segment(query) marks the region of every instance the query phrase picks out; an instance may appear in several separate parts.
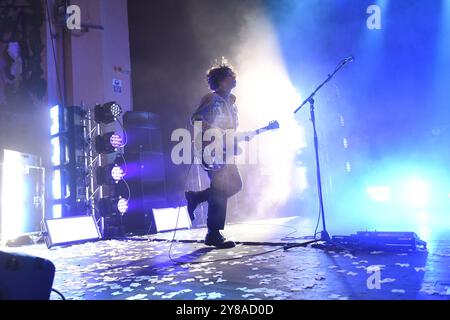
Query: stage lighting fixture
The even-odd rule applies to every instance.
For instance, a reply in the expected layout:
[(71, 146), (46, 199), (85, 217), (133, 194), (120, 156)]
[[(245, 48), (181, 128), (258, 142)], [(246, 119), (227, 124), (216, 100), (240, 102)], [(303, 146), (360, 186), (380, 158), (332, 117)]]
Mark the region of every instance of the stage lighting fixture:
[(87, 174), (85, 159), (87, 148), (87, 143), (86, 132), (83, 123), (86, 118), (87, 114), (83, 107), (75, 106), (64, 107), (56, 105), (50, 108), (50, 118), (51, 122), (50, 133), (51, 155), (50, 153), (51, 165), (51, 189), (49, 197), (52, 217), (57, 218), (74, 215), (74, 213), (80, 211), (80, 204), (86, 197)]
[(81, 216), (79, 217), (61, 219), (46, 219), (42, 222), (41, 226), (45, 241), (48, 248), (58, 245), (64, 245), (93, 240), (98, 240), (102, 238), (97, 225), (93, 216)]
[(61, 171), (59, 170), (54, 170), (52, 174), (52, 191), (53, 199), (56, 200), (60, 200), (62, 197), (61, 178)]
[(110, 140), (111, 145), (115, 148), (119, 148), (123, 146), (123, 140), (121, 136), (117, 134), (113, 133), (115, 134), (111, 135)]
[(111, 216), (119, 214), (125, 214), (128, 210), (128, 200), (121, 197), (107, 197), (99, 200), (98, 204), (100, 215), (104, 217)]
[(59, 133), (60, 131), (60, 113), (61, 113), (59, 105), (56, 105), (50, 108), (50, 118), (51, 122), (50, 131), (51, 136), (53, 136)]
[(123, 145), (123, 141), (122, 137), (114, 132), (110, 132), (103, 135), (95, 137), (95, 148), (97, 153), (100, 154), (108, 154), (116, 152), (118, 148), (122, 147)]
[(97, 184), (100, 185), (112, 185), (119, 182), (120, 181), (124, 178), (125, 173), (123, 169), (119, 165), (115, 164), (110, 164), (103, 167), (98, 167), (96, 170), (96, 176)]
[(58, 219), (62, 217), (62, 205), (60, 204), (56, 204), (52, 206), (52, 215), (53, 219)]
[(51, 139), (51, 161), (53, 166), (60, 166), (61, 164), (61, 152), (60, 137), (55, 137)]
[(104, 124), (108, 124), (113, 122), (117, 120), (122, 114), (122, 108), (115, 102), (111, 102), (101, 105), (96, 105), (94, 110), (95, 116), (95, 121), (98, 123)]
[(153, 209), (153, 215), (157, 232), (159, 232), (175, 230), (175, 226), (177, 226), (177, 229), (189, 229), (191, 226), (191, 221), (186, 206), (182, 207), (176, 208), (171, 208)]
[(118, 200), (117, 205), (118, 211), (123, 214), (127, 212), (128, 210), (128, 200), (122, 198)]

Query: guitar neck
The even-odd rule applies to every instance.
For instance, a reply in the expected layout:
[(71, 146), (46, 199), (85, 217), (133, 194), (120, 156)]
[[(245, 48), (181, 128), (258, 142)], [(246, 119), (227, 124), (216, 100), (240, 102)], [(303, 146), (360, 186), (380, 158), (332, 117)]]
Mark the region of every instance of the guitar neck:
[[(270, 130), (266, 127), (255, 130), (247, 132), (247, 134), (251, 135), (255, 135), (255, 136)], [(244, 141), (248, 141), (247, 136), (243, 135), (245, 136), (240, 136), (238, 139), (239, 142)]]
[(266, 127), (258, 129), (254, 131), (253, 132), (257, 135), (258, 135), (267, 131), (268, 131), (270, 130)]

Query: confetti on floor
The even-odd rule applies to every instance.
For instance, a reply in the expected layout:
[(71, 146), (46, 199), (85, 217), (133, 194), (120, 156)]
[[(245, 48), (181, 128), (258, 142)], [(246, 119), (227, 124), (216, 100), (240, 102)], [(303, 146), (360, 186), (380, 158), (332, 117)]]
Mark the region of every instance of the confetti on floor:
[[(119, 299), (123, 300), (170, 299), (194, 300), (239, 299), (255, 300), (322, 299), (344, 300), (352, 299), (448, 299), (450, 291), (445, 281), (450, 279), (450, 242), (437, 242), (434, 251), (428, 254), (414, 253), (391, 253), (382, 251), (342, 253), (331, 253), (312, 248), (297, 248), (287, 251), (279, 251), (257, 256), (247, 255), (273, 250), (273, 246), (247, 246), (241, 245), (229, 250), (211, 250), (198, 243), (174, 243), (172, 255), (189, 263), (179, 265), (172, 262), (168, 256), (170, 242), (158, 241), (109, 240), (56, 248), (49, 250), (43, 245), (15, 248), (19, 251), (51, 260), (56, 266), (54, 288), (63, 293), (68, 300), (98, 300)], [(368, 278), (378, 271), (380, 290), (371, 290), (368, 286)], [(213, 262), (212, 260), (234, 258), (239, 260)], [(58, 295), (52, 294), (51, 299), (59, 299)]]

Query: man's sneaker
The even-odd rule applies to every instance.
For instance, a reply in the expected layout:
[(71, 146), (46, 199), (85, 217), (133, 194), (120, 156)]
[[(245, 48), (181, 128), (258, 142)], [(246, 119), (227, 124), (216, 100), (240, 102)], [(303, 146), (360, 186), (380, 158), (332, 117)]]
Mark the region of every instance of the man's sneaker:
[(209, 231), (206, 236), (205, 239), (205, 245), (210, 246), (214, 246), (221, 249), (227, 249), (232, 248), (236, 246), (234, 242), (232, 241), (226, 241), (226, 238), (218, 231)]
[(198, 203), (196, 200), (196, 196), (195, 192), (189, 191), (187, 192), (185, 192), (185, 196), (187, 203), (187, 208), (191, 221), (194, 221), (195, 217), (194, 212), (198, 204)]

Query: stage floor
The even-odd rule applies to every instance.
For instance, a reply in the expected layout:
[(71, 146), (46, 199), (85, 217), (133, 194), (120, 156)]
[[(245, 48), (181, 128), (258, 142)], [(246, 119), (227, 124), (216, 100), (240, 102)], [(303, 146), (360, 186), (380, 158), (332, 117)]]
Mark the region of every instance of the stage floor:
[[(206, 247), (201, 243), (177, 242), (173, 244), (170, 258), (168, 254), (171, 244), (166, 239), (172, 239), (174, 233), (170, 232), (147, 237), (138, 237), (131, 240), (112, 240), (48, 249), (43, 244), (17, 248), (9, 248), (5, 251), (20, 252), (47, 258), (56, 265), (54, 288), (63, 293), (68, 300), (97, 300), (120, 299), (134, 300), (173, 299), (199, 300), (214, 299), (278, 300), (319, 299), (450, 299), (450, 237), (448, 233), (434, 235), (428, 242), (428, 252), (404, 252), (358, 251), (353, 253), (345, 252), (327, 252), (312, 248), (294, 248), (287, 251), (279, 250), (264, 254), (260, 253), (279, 249), (279, 246), (263, 245), (239, 245), (230, 250), (219, 250)], [(310, 234), (299, 218), (284, 218), (253, 223), (228, 225), (225, 232), (228, 237), (241, 242), (284, 242), (283, 237), (297, 230), (290, 238)], [(176, 238), (180, 240), (200, 240), (204, 238), (205, 229), (177, 231)], [(373, 274), (368, 271), (380, 267), (381, 289), (368, 289), (367, 278)], [(178, 265), (170, 259), (191, 263)], [(52, 294), (52, 299), (60, 299), (56, 294)]]

